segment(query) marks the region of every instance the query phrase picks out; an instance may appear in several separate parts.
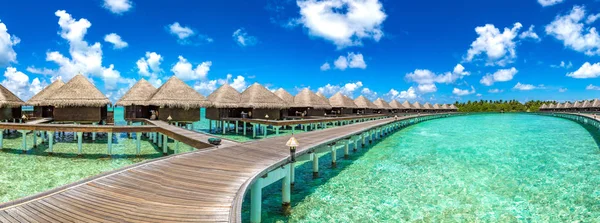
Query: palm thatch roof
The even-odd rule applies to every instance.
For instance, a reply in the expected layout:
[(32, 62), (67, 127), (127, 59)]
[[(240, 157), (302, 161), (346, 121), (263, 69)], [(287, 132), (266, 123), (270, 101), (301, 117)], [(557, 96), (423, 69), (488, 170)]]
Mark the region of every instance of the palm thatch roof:
[(316, 95), (328, 101), (327, 97), (324, 96), (321, 92), (317, 92)]
[(216, 90), (207, 97), (208, 100), (212, 102), (213, 106), (217, 108), (235, 108), (239, 107), (239, 106), (241, 95), (239, 92), (228, 84), (224, 84)]
[(376, 99), (373, 103), (374, 104), (380, 109), (392, 109), (392, 108), (389, 103), (380, 98)]
[(549, 107), (546, 108), (551, 109), (555, 109), (557, 105), (553, 103), (547, 106)]
[(307, 108), (324, 109), (331, 109), (331, 105), (329, 104), (329, 100), (328, 100), (324, 97), (319, 96), (307, 88), (305, 88), (297, 94), (294, 98), (294, 103), (292, 107), (302, 108), (309, 107)]
[(340, 92), (338, 92), (329, 98), (329, 102), (332, 107), (337, 108), (356, 108), (358, 107), (354, 102), (353, 100), (344, 95)]
[(179, 108), (186, 109), (197, 109), (203, 107), (211, 107), (212, 103), (203, 96), (188, 85), (179, 79), (175, 76), (172, 76), (169, 80), (158, 89), (149, 101), (149, 105), (164, 107)]
[(453, 104), (452, 103), (449, 107), (449, 109), (454, 110), (458, 110), (458, 108)]
[(441, 109), (440, 105), (436, 103), (437, 104), (435, 104), (431, 107), (436, 110), (437, 110)]
[(564, 108), (564, 104), (563, 103), (559, 103), (556, 105), (556, 109), (559, 109)]
[(366, 98), (365, 97), (361, 95), (362, 96), (357, 97), (354, 101), (358, 108), (363, 109), (378, 109), (378, 107)]
[(547, 109), (548, 107), (548, 105), (547, 104), (543, 104), (539, 107), (540, 111), (542, 109)]
[(573, 106), (573, 104), (567, 101), (567, 102), (564, 103), (563, 108), (568, 109), (568, 108), (572, 108)]
[(69, 107), (100, 107), (111, 104), (110, 100), (88, 80), (85, 76), (78, 74), (65, 84), (54, 92), (54, 94), (48, 97), (42, 102), (38, 104), (44, 106)]
[(0, 108), (16, 108), (26, 104), (9, 90), (3, 86), (1, 84), (0, 86)]
[(599, 99), (595, 99), (589, 104), (591, 104), (590, 107), (593, 108), (600, 108), (600, 101)]
[(450, 109), (449, 105), (445, 104), (444, 103), (441, 107), (441, 109), (447, 110)]
[(423, 108), (419, 102), (416, 102), (412, 104), (415, 109), (423, 109)]
[(294, 98), (295, 97), (288, 92), (282, 88), (280, 88), (273, 93), (276, 95), (284, 101), (289, 104), (293, 104)]
[(415, 109), (415, 107), (406, 100), (406, 101), (401, 104), (403, 105), (405, 109)]
[(572, 107), (575, 108), (581, 108), (583, 104), (582, 102), (578, 101), (576, 101), (573, 105)]
[(433, 109), (432, 105), (428, 102), (427, 102), (423, 105), (423, 109), (432, 110)]
[(261, 109), (282, 109), (289, 108), (289, 105), (282, 99), (267, 89), (263, 86), (257, 83), (255, 83), (249, 87), (241, 93), (240, 107), (248, 108)]
[(31, 98), (28, 100), (26, 104), (33, 106), (38, 106), (43, 102), (49, 97), (53, 95), (57, 90), (65, 84), (62, 80), (57, 80), (52, 83), (39, 92)]
[(148, 100), (153, 96), (157, 89), (144, 79), (140, 79), (137, 83), (130, 88), (125, 95), (124, 95), (117, 101), (116, 106), (120, 106), (143, 105), (144, 106), (148, 105)]
[(394, 99), (395, 100), (393, 100), (388, 104), (394, 109), (405, 109), (403, 105), (398, 101)]

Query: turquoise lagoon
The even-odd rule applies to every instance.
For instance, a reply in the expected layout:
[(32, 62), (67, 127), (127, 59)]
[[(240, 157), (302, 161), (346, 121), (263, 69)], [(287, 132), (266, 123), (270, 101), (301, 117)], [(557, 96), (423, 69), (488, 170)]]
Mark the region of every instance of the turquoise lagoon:
[[(292, 214), (287, 217), (280, 214), (281, 200), (281, 183), (276, 183), (263, 190), (263, 222), (503, 222), (600, 222), (600, 155), (598, 130), (585, 128), (577, 123), (559, 118), (521, 114), (490, 114), (486, 115), (473, 115), (432, 120), (399, 131), (379, 142), (367, 150), (360, 150), (348, 160), (338, 158), (338, 169), (330, 169), (330, 154), (325, 155), (320, 161), (321, 177), (313, 181), (311, 163), (306, 163), (297, 168), (295, 185), (292, 195)], [(249, 220), (249, 195), (243, 207), (243, 220)]]

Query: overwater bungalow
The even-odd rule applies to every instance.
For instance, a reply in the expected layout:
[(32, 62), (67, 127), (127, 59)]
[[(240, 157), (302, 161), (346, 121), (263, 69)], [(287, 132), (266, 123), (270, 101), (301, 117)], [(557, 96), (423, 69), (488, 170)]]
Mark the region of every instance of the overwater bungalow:
[(386, 114), (391, 114), (393, 109), (388, 102), (380, 98), (378, 98), (372, 103), (374, 104), (378, 107), (377, 108), (375, 111), (375, 113)]
[(583, 100), (580, 107), (580, 111), (585, 112), (589, 111), (590, 101), (588, 100)]
[(149, 101), (154, 94), (156, 93), (157, 89), (144, 79), (140, 79), (137, 83), (130, 88), (125, 95), (124, 95), (117, 101), (115, 105), (124, 107), (124, 119), (128, 121), (141, 118), (144, 119), (149, 119), (151, 116)]
[(177, 122), (182, 124), (186, 124), (198, 121), (200, 120), (200, 108), (205, 107), (211, 107), (212, 103), (188, 85), (173, 75), (167, 82), (157, 89), (155, 93), (148, 102), (152, 111), (156, 111), (159, 113), (155, 114), (155, 118), (159, 120), (170, 122)]
[(49, 97), (55, 94), (55, 92), (65, 84), (62, 80), (56, 80), (35, 95), (26, 102), (27, 105), (33, 106), (33, 117), (28, 118), (52, 118), (53, 116), (54, 106), (41, 106), (42, 103)]
[(458, 111), (458, 108), (453, 104), (451, 104), (449, 107), (450, 111), (455, 111), (453, 112)]
[(50, 106), (54, 107), (52, 116), (55, 122), (78, 123), (86, 124), (95, 123), (106, 123), (107, 119), (107, 106), (111, 104), (110, 100), (88, 80), (85, 76), (78, 74), (38, 105), (41, 106)]
[(579, 111), (579, 112), (583, 110), (582, 106), (583, 104), (583, 102), (579, 101), (575, 101), (575, 103), (573, 103), (571, 110), (574, 111)]
[(600, 111), (600, 100), (598, 99), (594, 99), (591, 103), (590, 101), (589, 111)]
[(441, 107), (441, 111), (446, 112), (450, 111), (450, 108), (448, 104), (443, 104), (439, 107)]
[(355, 99), (354, 102), (357, 106), (356, 110), (355, 108), (353, 112), (353, 113), (358, 114), (373, 114), (373, 110), (376, 109), (378, 109), (379, 108), (365, 97), (361, 95)]
[(424, 112), (425, 110), (422, 105), (418, 102), (414, 102), (412, 105), (412, 108), (413, 106), (415, 112), (420, 113)]
[(242, 111), (239, 108), (241, 98), (241, 94), (235, 89), (228, 84), (224, 84), (209, 95), (207, 98), (212, 104), (212, 107), (206, 108), (206, 118), (210, 120), (221, 120), (224, 118), (241, 118)]
[(548, 110), (548, 105), (544, 103), (545, 104), (542, 104), (539, 108), (540, 111), (544, 111)]
[(294, 100), (294, 96), (292, 95), (288, 92), (282, 88), (280, 88), (273, 93), (276, 95), (288, 104), (290, 105), (293, 104)]
[(440, 105), (436, 103), (437, 104), (435, 104), (432, 106), (433, 110), (435, 113), (442, 112), (441, 106)]
[(400, 113), (404, 112), (405, 108), (404, 107), (400, 102), (395, 99), (388, 104), (392, 107), (392, 113)]
[(9, 90), (0, 84), (0, 120), (4, 122), (18, 122), (21, 118), (22, 113), (21, 112), (21, 106), (25, 105), (25, 103)]
[(255, 83), (249, 87), (243, 92), (241, 94), (240, 105), (239, 107), (242, 114), (248, 118), (257, 119), (281, 120), (283, 116), (282, 114), (290, 106), (282, 99), (267, 89), (263, 86), (257, 83)]
[(435, 112), (434, 111), (432, 106), (429, 102), (425, 102), (427, 103), (423, 104), (422, 109), (423, 107), (424, 112), (431, 113)]
[(332, 113), (335, 113), (341, 115), (350, 115), (354, 114), (352, 110), (357, 109), (358, 106), (355, 104), (353, 100), (339, 92), (338, 92), (329, 98), (329, 102), (332, 107)]
[(402, 103), (402, 104), (405, 110), (403, 111), (406, 113), (408, 113), (417, 112), (415, 108), (411, 103), (406, 100)]
[(573, 104), (571, 102), (567, 101), (568, 102), (565, 102), (562, 108), (563, 108), (563, 111), (572, 111), (573, 109)]
[[(290, 116), (301, 116), (302, 113), (305, 116), (323, 116), (332, 115), (331, 113), (332, 106), (330, 105), (328, 100), (324, 97), (319, 96), (307, 88), (305, 88), (297, 94), (294, 98), (294, 103), (290, 106), (289, 113)], [(334, 115), (338, 114), (333, 114)]]

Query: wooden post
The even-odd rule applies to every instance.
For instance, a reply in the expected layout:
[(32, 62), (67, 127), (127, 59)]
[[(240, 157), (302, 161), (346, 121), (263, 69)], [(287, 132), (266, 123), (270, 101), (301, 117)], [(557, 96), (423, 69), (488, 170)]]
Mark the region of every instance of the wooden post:
[(3, 143), (4, 129), (0, 129), (0, 150), (4, 149), (3, 148)]
[(158, 132), (156, 138), (157, 136), (158, 140), (157, 138), (158, 144), (157, 143), (158, 147), (161, 147), (162, 145), (162, 138), (163, 140), (162, 134), (159, 133)]
[(107, 155), (110, 156), (112, 155), (112, 139), (113, 141), (112, 136), (113, 138), (112, 132), (108, 132), (110, 133), (107, 133), (108, 146), (107, 147)]
[(208, 122), (209, 120), (209, 133), (213, 132), (212, 131), (212, 120), (209, 119)]
[(345, 146), (344, 151), (344, 157), (346, 160), (349, 156), (349, 140), (345, 140), (344, 143)]
[(76, 135), (77, 135), (78, 149), (78, 156), (81, 156), (82, 154), (82, 136), (83, 132), (77, 132)]
[(32, 147), (35, 148), (37, 148), (37, 131), (34, 130), (33, 133), (33, 143)]
[(140, 132), (136, 132), (136, 155), (140, 155), (141, 151), (141, 137), (142, 133)]
[(22, 148), (23, 152), (26, 152), (27, 149), (26, 132), (25, 130), (20, 130), (20, 131), (22, 135), (22, 145), (21, 150)]
[(162, 143), (163, 151), (163, 155), (167, 155), (168, 153), (168, 136), (163, 134), (163, 145)]
[(274, 127), (276, 130), (276, 135), (279, 136), (279, 129), (281, 128), (279, 125), (278, 127)]
[(251, 223), (260, 223), (261, 221), (261, 216), (262, 194), (262, 178), (260, 178), (254, 182), (251, 187), (251, 208), (250, 219)]
[(331, 151), (332, 159), (332, 168), (336, 168), (337, 166), (337, 149), (333, 146), (330, 145), (328, 146), (330, 151)]
[(319, 174), (319, 163), (318, 159), (319, 159), (318, 155), (316, 153), (312, 153), (313, 159), (312, 158), (313, 162), (313, 179), (318, 178)]
[(179, 152), (179, 141), (175, 140), (175, 152), (173, 153), (178, 154)]
[(53, 131), (49, 131), (48, 134), (48, 138), (49, 150), (49, 154), (52, 154), (53, 152), (54, 135), (54, 132)]
[(247, 129), (246, 131), (247, 124), (244, 120), (243, 125), (243, 135), (246, 136), (246, 133)]
[(267, 125), (264, 125), (263, 130), (263, 134), (265, 139), (267, 136)]
[[(289, 215), (291, 211), (291, 204), (290, 206), (291, 198), (291, 180), (290, 171), (287, 171), (282, 181), (282, 206), (283, 212), (285, 215)], [(291, 164), (289, 164), (284, 167), (285, 168), (289, 169), (291, 166)]]
[(254, 123), (252, 127), (253, 133), (253, 138), (256, 138), (256, 129), (257, 127)]
[(226, 133), (226, 122), (225, 121), (221, 121), (222, 129), (222, 134), (225, 135)]
[(235, 133), (238, 134), (239, 133), (239, 129), (238, 126), (239, 122), (237, 119), (235, 122)]

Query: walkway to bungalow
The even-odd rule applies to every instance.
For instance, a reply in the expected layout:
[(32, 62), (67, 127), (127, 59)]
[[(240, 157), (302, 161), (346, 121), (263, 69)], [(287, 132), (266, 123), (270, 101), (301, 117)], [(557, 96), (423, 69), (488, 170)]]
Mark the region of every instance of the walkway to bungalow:
[[(247, 189), (258, 178), (289, 163), (290, 151), (285, 145), (289, 137), (280, 136), (247, 143), (225, 146), (218, 149), (208, 149), (166, 157), (138, 164), (58, 188), (37, 195), (0, 205), (0, 222), (180, 222), (201, 221), (222, 222), (241, 222), (241, 205)], [(366, 130), (371, 136), (384, 133), (385, 127), (398, 122), (393, 118), (375, 120), (356, 123), (343, 126), (297, 134), (296, 137), (301, 144), (296, 153), (300, 156), (329, 143), (359, 135), (364, 136)], [(167, 126), (161, 122), (151, 122), (157, 126), (139, 126), (153, 128), (157, 131), (164, 128), (164, 132), (173, 131), (183, 136), (198, 137)], [(397, 120), (407, 120), (418, 116), (404, 116)], [(375, 129), (380, 129), (378, 134)]]

